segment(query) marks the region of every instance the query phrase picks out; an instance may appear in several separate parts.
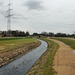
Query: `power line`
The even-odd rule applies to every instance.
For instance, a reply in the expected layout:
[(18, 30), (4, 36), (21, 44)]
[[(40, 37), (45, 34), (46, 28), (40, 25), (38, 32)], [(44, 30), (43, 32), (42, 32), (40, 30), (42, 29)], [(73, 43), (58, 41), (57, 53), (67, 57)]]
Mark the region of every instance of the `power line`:
[(10, 0), (9, 1), (7, 13), (7, 17), (6, 15), (7, 19), (7, 36), (11, 36), (11, 16), (13, 16), (11, 13), (11, 11), (14, 9), (11, 9), (11, 4), (13, 3), (10, 3)]

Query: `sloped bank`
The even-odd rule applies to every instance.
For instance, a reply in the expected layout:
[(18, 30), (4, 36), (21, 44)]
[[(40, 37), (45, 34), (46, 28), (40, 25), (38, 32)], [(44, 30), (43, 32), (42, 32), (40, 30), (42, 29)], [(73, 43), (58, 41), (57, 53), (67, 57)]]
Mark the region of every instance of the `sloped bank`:
[(59, 47), (60, 46), (56, 43), (46, 38), (41, 38), (41, 40), (43, 40), (47, 42), (48, 44), (48, 49), (47, 50), (40, 58), (33, 66), (26, 75), (54, 75), (56, 73), (52, 67), (53, 67), (53, 63), (54, 57), (56, 52)]
[(12, 61), (21, 56), (35, 48), (41, 45), (41, 42), (40, 41), (36, 41), (31, 43), (26, 43), (25, 46), (24, 46), (20, 48), (15, 49), (9, 52), (7, 52), (0, 54), (0, 67), (1, 67), (6, 64)]

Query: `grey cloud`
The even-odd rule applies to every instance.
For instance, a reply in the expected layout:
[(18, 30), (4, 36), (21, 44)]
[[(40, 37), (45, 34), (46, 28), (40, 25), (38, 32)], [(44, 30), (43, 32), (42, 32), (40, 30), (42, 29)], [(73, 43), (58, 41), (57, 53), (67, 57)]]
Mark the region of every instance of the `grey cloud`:
[(3, 10), (3, 2), (0, 2), (0, 14), (5, 17), (5, 12)]
[(23, 4), (23, 5), (28, 7), (28, 9), (35, 10), (42, 10), (44, 7), (40, 4), (42, 4), (42, 2), (35, 0), (28, 0), (28, 1)]
[(12, 19), (29, 19), (23, 16), (18, 14), (14, 14), (12, 17)]
[(0, 6), (4, 5), (3, 4), (3, 2), (0, 2)]

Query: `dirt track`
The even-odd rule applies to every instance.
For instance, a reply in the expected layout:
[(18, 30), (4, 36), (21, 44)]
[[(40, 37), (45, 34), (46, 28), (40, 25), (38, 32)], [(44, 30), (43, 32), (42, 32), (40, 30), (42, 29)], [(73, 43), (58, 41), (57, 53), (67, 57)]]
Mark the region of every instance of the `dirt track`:
[(75, 75), (75, 54), (72, 53), (73, 51), (69, 46), (59, 41), (51, 39), (53, 40), (51, 41), (53, 41), (59, 44), (60, 46), (55, 56), (54, 63), (53, 69), (54, 67), (54, 70), (58, 73), (55, 75)]

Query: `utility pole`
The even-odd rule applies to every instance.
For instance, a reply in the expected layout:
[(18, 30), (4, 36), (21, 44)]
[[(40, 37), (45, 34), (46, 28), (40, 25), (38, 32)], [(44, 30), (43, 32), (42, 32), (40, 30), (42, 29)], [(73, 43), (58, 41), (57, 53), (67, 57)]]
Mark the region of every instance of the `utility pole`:
[(10, 38), (11, 34), (11, 16), (13, 16), (11, 13), (11, 9), (12, 11), (11, 6), (10, 0), (9, 1), (7, 13), (7, 17), (6, 15), (7, 19), (7, 36), (9, 36)]

